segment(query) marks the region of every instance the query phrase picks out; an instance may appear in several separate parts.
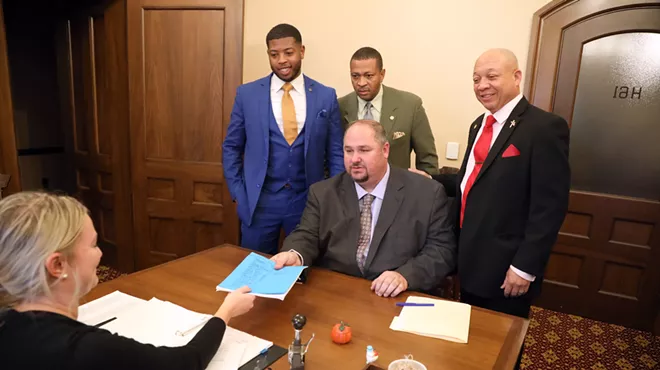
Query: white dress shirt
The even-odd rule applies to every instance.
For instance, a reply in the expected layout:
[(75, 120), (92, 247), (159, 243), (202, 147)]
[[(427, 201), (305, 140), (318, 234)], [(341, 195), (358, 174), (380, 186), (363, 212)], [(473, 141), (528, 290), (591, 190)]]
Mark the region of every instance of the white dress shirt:
[[(302, 73), (291, 82), (292, 88), (289, 93), (292, 98), (294, 104), (298, 126), (298, 132), (299, 134), (304, 126), (306, 116), (306, 97), (303, 73)], [(271, 78), (270, 87), (270, 94), (272, 110), (278, 126), (281, 132), (284, 134), (282, 111), (282, 99), (285, 91), (282, 88), (285, 83), (277, 75), (273, 73)]]
[[(371, 204), (372, 222), (369, 244), (369, 248), (366, 248), (365, 252), (368, 253), (372, 239), (382, 205), (388, 182), (390, 173), (389, 163), (386, 172), (384, 176), (376, 186), (371, 193), (368, 193), (362, 186), (355, 182), (358, 203), (366, 194), (371, 194), (375, 197)], [(304, 260), (301, 254), (293, 249), (289, 251), (296, 253), (300, 259), (301, 262), (304, 266)]]
[[(383, 88), (381, 84), (380, 90), (376, 96), (371, 100), (372, 107), (371, 110), (374, 121), (380, 122), (381, 114), (382, 110)], [(366, 106), (367, 102), (358, 96), (357, 95), (358, 101), (358, 112), (357, 116), (358, 120), (363, 120), (366, 113)]]
[[(493, 135), (489, 149), (493, 145), (502, 129), (507, 119), (511, 114), (514, 109), (523, 97), (520, 93), (519, 95), (506, 104), (499, 110), (492, 115), (495, 117), (496, 121), (493, 125)], [(484, 116), (481, 126), (475, 138), (474, 143), (467, 162), (465, 174), (460, 185), (462, 194), (464, 192), (467, 181), (475, 167), (474, 152), (474, 147), (478, 141), (482, 133), (487, 117), (492, 114), (487, 111)], [(511, 269), (519, 276), (529, 281), (535, 281), (535, 276), (522, 271), (511, 265)]]

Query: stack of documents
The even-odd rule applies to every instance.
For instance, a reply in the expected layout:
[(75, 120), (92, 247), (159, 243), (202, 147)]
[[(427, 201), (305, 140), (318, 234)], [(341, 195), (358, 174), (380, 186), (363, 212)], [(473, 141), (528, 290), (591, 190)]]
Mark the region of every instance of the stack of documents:
[[(115, 319), (103, 325), (102, 328), (119, 335), (130, 338), (142, 343), (158, 346), (176, 347), (186, 345), (212, 316), (191, 311), (170, 302), (160, 300), (156, 298), (146, 301), (117, 291), (84, 305), (79, 308), (79, 320), (89, 325), (96, 325), (111, 318)], [(220, 348), (207, 368), (213, 370), (235, 370), (257, 356), (263, 351), (271, 347), (273, 343), (227, 326)]]
[(251, 290), (251, 294), (262, 297), (269, 298), (273, 298), (283, 300), (291, 289), (306, 266), (292, 266), (284, 267), (279, 270), (275, 270), (275, 262), (265, 257), (251, 252), (234, 270), (227, 278), (216, 287), (216, 291), (222, 291), (231, 292), (243, 286), (248, 286)]
[(146, 302), (145, 300), (123, 293), (119, 291), (114, 291), (114, 292), (88, 303), (81, 305), (78, 310), (78, 321), (91, 326), (96, 326), (111, 318), (116, 318), (122, 311), (126, 311), (136, 306)]
[(471, 310), (471, 306), (463, 303), (444, 300), (410, 296), (405, 303), (430, 304), (434, 306), (404, 306), (399, 316), (395, 317), (390, 325), (390, 329), (398, 331), (402, 331), (424, 336), (446, 340), (461, 343), (467, 343), (469, 331)]

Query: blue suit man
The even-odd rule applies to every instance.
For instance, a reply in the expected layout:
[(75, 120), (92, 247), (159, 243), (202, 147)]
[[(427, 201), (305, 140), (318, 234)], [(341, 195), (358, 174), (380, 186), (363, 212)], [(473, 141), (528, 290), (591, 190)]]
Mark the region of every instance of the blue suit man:
[(280, 230), (284, 229), (286, 236), (299, 224), (306, 203), (309, 186), (324, 179), (326, 166), (332, 176), (344, 171), (343, 158), (343, 129), (335, 90), (302, 75), (301, 68), (304, 51), (301, 34), (294, 26), (281, 24), (271, 29), (266, 38), (272, 73), (268, 76), (240, 86), (237, 91), (230, 122), (223, 145), (223, 165), (225, 180), (232, 198), (237, 204), (237, 210), (241, 225), (241, 246), (270, 254), (277, 253)]

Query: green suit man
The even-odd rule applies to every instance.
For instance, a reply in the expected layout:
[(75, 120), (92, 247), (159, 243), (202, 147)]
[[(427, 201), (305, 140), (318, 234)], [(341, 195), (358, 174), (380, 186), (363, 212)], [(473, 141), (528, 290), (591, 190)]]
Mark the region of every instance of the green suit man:
[(432, 131), (420, 98), (414, 94), (389, 87), (381, 84), (386, 74), (381, 55), (376, 49), (369, 47), (363, 47), (354, 53), (350, 61), (351, 78), (354, 91), (339, 99), (339, 104), (345, 130), (350, 123), (357, 120), (370, 119), (380, 122), (385, 129), (390, 146), (389, 163), (393, 166), (404, 168), (410, 168), (411, 151), (415, 151), (416, 160), (415, 168), (431, 175), (438, 174), (438, 158)]

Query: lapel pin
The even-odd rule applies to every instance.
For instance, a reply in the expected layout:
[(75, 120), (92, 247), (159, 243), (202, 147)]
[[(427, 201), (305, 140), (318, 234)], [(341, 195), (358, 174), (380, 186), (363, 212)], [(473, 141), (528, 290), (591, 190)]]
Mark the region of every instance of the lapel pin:
[(389, 118), (390, 120), (394, 120), (395, 117), (394, 116), (390, 116)]
[(513, 119), (510, 123), (510, 126), (508, 127), (512, 128), (515, 127), (516, 123), (515, 119), (514, 121)]
[(477, 124), (476, 123), (473, 127), (473, 129), (476, 129), (477, 128)]

